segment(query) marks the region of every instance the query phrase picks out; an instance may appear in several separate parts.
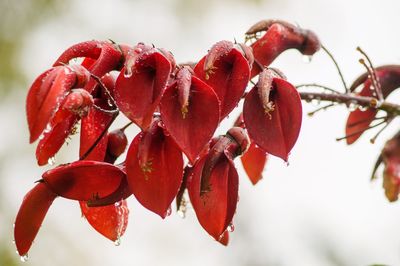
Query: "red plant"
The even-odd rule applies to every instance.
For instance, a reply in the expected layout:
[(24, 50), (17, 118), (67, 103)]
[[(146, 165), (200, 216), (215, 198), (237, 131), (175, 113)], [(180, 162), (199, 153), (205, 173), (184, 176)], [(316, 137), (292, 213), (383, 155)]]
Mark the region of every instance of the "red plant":
[[(274, 155), (286, 161), (299, 136), (302, 120), (302, 99), (310, 100), (315, 99), (362, 106), (367, 109), (351, 112), (346, 126), (347, 140), (349, 144), (355, 141), (370, 125), (379, 110), (384, 110), (390, 118), (400, 113), (400, 107), (383, 101), (400, 83), (400, 66), (385, 66), (375, 69), (369, 64), (367, 73), (356, 80), (348, 92), (331, 94), (299, 91), (278, 71), (267, 66), (284, 51), (293, 48), (308, 56), (317, 52), (321, 46), (317, 36), (312, 32), (280, 20), (266, 20), (255, 24), (245, 33), (250, 45), (221, 41), (212, 46), (208, 53), (193, 66), (176, 64), (171, 52), (142, 43), (132, 46), (100, 41), (81, 42), (67, 49), (57, 60), (52, 68), (39, 75), (29, 90), (26, 102), (26, 109), (31, 143), (39, 139), (36, 155), (39, 166), (52, 163), (55, 155), (80, 122), (80, 147), (78, 161), (60, 165), (46, 172), (24, 199), (16, 218), (14, 233), (18, 254), (26, 256), (53, 201), (59, 196), (79, 202), (83, 214), (92, 227), (110, 240), (118, 242), (126, 230), (129, 212), (126, 200), (132, 193), (143, 206), (164, 219), (170, 214), (172, 201), (176, 199), (178, 211), (184, 212), (187, 204), (183, 196), (186, 189), (199, 222), (206, 232), (223, 245), (227, 245), (237, 204), (239, 179), (234, 159), (240, 155), (246, 173), (254, 185), (260, 180), (268, 157)], [(396, 200), (400, 190), (400, 158), (397, 140), (388, 143), (378, 164), (385, 162), (384, 185), (390, 200)], [(214, 136), (220, 123), (239, 106), (244, 98), (243, 113), (226, 135)], [(108, 131), (119, 114), (120, 110), (131, 122), (124, 128)], [(130, 143), (124, 131), (132, 122), (142, 130)], [(129, 146), (126, 158), (114, 164)], [(362, 84), (363, 88), (357, 95), (349, 94)], [(80, 64), (71, 64), (71, 59), (83, 59)], [(258, 81), (254, 83), (251, 79), (256, 77)]]

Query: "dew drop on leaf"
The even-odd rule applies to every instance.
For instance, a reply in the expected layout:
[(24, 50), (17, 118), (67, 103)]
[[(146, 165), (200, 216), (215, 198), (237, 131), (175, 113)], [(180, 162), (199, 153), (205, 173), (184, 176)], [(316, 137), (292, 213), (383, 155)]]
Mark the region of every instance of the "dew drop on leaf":
[(115, 247), (116, 246), (120, 246), (121, 242), (121, 239), (119, 235), (115, 241), (114, 242)]
[(55, 164), (55, 157), (50, 157), (48, 160), (48, 164), (52, 166)]
[(233, 232), (235, 229), (234, 225), (231, 223), (230, 223), (227, 228), (228, 232)]
[(26, 254), (20, 257), (21, 262), (27, 262), (28, 260), (28, 254)]
[(304, 55), (302, 58), (303, 62), (306, 63), (310, 63), (312, 60), (312, 56), (310, 55)]

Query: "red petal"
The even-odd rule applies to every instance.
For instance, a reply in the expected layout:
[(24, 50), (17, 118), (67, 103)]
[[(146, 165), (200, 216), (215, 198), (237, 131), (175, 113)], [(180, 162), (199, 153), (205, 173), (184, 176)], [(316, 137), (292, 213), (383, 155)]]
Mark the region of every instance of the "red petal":
[(36, 155), (37, 161), (40, 166), (47, 164), (50, 158), (54, 157), (70, 134), (72, 134), (74, 130), (74, 126), (77, 121), (77, 116), (71, 115), (66, 118), (59, 123), (52, 126), (50, 131), (43, 133), (43, 138), (39, 142), (36, 151)]
[(194, 166), (192, 175), (188, 182), (188, 189), (191, 202), (201, 226), (212, 236), (218, 241), (229, 225), (232, 221), (235, 212), (238, 199), (238, 175), (232, 160), (229, 160), (226, 156), (222, 156), (218, 163), (214, 167), (209, 178), (210, 190), (201, 195), (200, 194), (200, 186), (203, 169), (207, 157), (204, 157), (198, 161)]
[(119, 241), (119, 238), (124, 234), (128, 224), (129, 212), (126, 200), (121, 201), (116, 203), (108, 206), (98, 207), (88, 207), (85, 202), (80, 202), (80, 206), (83, 214), (91, 226), (97, 231), (104, 236), (112, 241)]
[(220, 120), (226, 117), (236, 106), (240, 100), (248, 83), (250, 76), (250, 69), (248, 61), (241, 52), (235, 48), (233, 48), (228, 52), (221, 55), (214, 61), (212, 68), (208, 71), (205, 70), (205, 61), (207, 60), (207, 56), (200, 60), (200, 61), (196, 66), (194, 70), (197, 76), (213, 88), (221, 102), (221, 111)]
[(161, 53), (154, 50), (151, 52), (145, 52), (147, 56), (139, 57), (134, 65), (135, 69), (132, 74), (125, 77), (125, 68), (122, 69), (120, 74), (117, 78), (115, 92), (114, 92), (116, 102), (121, 111), (132, 121), (144, 130), (148, 127), (152, 119), (153, 114), (159, 103), (169, 77), (171, 70), (171, 65), (168, 59)]
[(257, 63), (254, 63), (251, 73), (251, 77), (256, 76), (262, 70), (259, 65), (268, 66), (283, 52), (288, 49), (295, 48), (305, 55), (312, 55), (320, 49), (320, 43), (317, 37), (312, 31), (306, 30), (300, 28), (285, 22), (281, 22), (277, 21), (277, 23), (273, 23), (266, 29), (266, 33), (260, 38), (252, 44), (253, 54)]
[[(76, 81), (76, 75), (70, 68), (64, 67), (60, 67), (60, 69), (56, 69), (53, 71), (58, 71), (57, 76), (49, 89), (40, 87), (38, 91), (35, 90), (28, 93), (27, 105), (30, 106), (27, 110), (27, 114), (30, 131), (30, 142), (35, 141), (41, 134), (49, 123), (56, 111), (63, 101), (67, 93), (74, 85)], [(36, 97), (37, 94), (42, 94), (42, 89), (46, 89), (46, 91), (41, 98)]]
[[(346, 141), (349, 145), (355, 142), (369, 127), (371, 123), (376, 116), (378, 110), (370, 108), (364, 111), (358, 109), (354, 111), (350, 112), (346, 125)], [(394, 65), (387, 65), (376, 68), (375, 71), (377, 76), (382, 90), (383, 97), (385, 98), (396, 89), (400, 86), (400, 66)], [(362, 84), (363, 84), (363, 88), (358, 95), (363, 96), (376, 97), (371, 85), (372, 80), (368, 77), (368, 73), (365, 73), (354, 81), (350, 88), (351, 91), (355, 91), (356, 88)]]
[(132, 195), (132, 193), (129, 187), (127, 180), (127, 178), (123, 178), (119, 186), (116, 191), (109, 195), (103, 198), (89, 201), (87, 203), (88, 206), (93, 207), (110, 205), (125, 199)]
[(251, 142), (249, 149), (241, 156), (241, 161), (243, 165), (245, 171), (253, 185), (255, 185), (261, 178), (262, 180), (262, 173), (266, 164), (268, 158), (268, 154), (263, 150), (257, 146), (254, 142)]
[[(92, 108), (87, 116), (82, 118), (81, 127), (80, 144), (80, 148), (79, 153), (81, 157), (89, 150), (98, 139), (102, 133), (108, 129), (109, 125), (113, 119), (113, 115), (109, 113), (104, 112), (95, 108)], [(106, 153), (107, 145), (107, 134), (105, 133), (94, 149), (90, 153), (89, 155), (85, 157), (85, 160), (103, 161), (105, 157)], [(104, 109), (107, 109), (108, 105), (99, 99), (96, 99), (96, 104)]]
[(167, 88), (161, 101), (160, 109), (163, 122), (166, 128), (180, 148), (187, 156), (193, 164), (196, 159), (205, 146), (211, 139), (219, 123), (219, 102), (217, 97), (212, 88), (197, 78), (192, 76), (189, 99), (189, 103), (185, 112), (186, 113), (182, 113), (182, 107), (180, 103), (179, 98), (177, 83), (174, 83)]
[(220, 236), (220, 240), (219, 238), (218, 242), (225, 246), (228, 246), (229, 242), (229, 233), (230, 232), (226, 231)]
[(70, 60), (75, 59), (81, 57), (87, 57), (93, 59), (97, 59), (102, 51), (102, 48), (103, 42), (92, 40), (93, 41), (88, 41), (79, 43), (72, 46), (62, 53), (59, 58), (58, 58), (54, 64), (54, 66), (58, 66), (68, 64)]
[(104, 198), (117, 190), (120, 185), (121, 181), (124, 177), (125, 173), (117, 167), (108, 163), (93, 161), (78, 161), (73, 163), (57, 167), (44, 173), (42, 177), (51, 190), (60, 196), (74, 200), (87, 201), (99, 198)]
[(27, 254), (37, 234), (46, 215), (49, 208), (53, 202), (57, 195), (50, 191), (44, 183), (38, 183), (32, 190), (28, 192), (24, 198), (20, 208), (18, 212), (14, 226), (14, 236), (15, 242), (17, 249), (19, 255), (23, 256)]
[(302, 107), (300, 97), (296, 89), (289, 83), (282, 79), (274, 78), (273, 83), (274, 88), (270, 95), (270, 99), (274, 105), (274, 110), (268, 113), (265, 112), (264, 108), (259, 96), (257, 87), (254, 87), (248, 94), (245, 99), (243, 110), (243, 118), (250, 137), (257, 145), (270, 154), (277, 156), (287, 161), (289, 153), (296, 142), (300, 131), (302, 119)]
[[(102, 77), (109, 72), (113, 70), (117, 70), (120, 64), (122, 56), (122, 52), (118, 49), (116, 45), (110, 43), (104, 42), (102, 46), (101, 52), (95, 63), (93, 63), (89, 69), (91, 74), (101, 78)], [(85, 86), (84, 89), (91, 93), (97, 85), (97, 81), (92, 78)]]
[[(129, 187), (137, 199), (143, 206), (159, 215), (163, 218), (167, 216), (171, 203), (176, 196), (181, 185), (183, 173), (183, 164), (182, 153), (171, 138), (164, 135), (162, 128), (151, 126), (152, 131), (143, 132), (137, 135), (133, 141), (128, 151), (126, 164)], [(141, 162), (139, 158), (145, 158)], [(146, 155), (140, 153), (146, 153)]]

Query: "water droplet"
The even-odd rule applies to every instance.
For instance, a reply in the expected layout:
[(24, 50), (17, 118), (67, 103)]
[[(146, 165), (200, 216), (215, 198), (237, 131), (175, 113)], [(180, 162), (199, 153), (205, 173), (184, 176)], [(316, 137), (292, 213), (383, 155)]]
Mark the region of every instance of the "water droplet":
[(49, 133), (50, 132), (52, 128), (50, 123), (49, 122), (46, 126), (46, 127), (43, 133)]
[(114, 242), (115, 247), (116, 246), (120, 246), (121, 242), (121, 239), (119, 235), (115, 241)]
[(21, 262), (27, 262), (28, 260), (28, 254), (26, 254), (20, 257)]
[(55, 157), (53, 156), (54, 157), (50, 157), (48, 160), (48, 164), (52, 166), (55, 164)]
[(172, 211), (171, 207), (169, 207), (166, 212), (166, 217), (171, 215)]
[(302, 58), (303, 62), (306, 63), (310, 63), (312, 60), (312, 56), (310, 55), (304, 55)]
[(230, 223), (227, 228), (228, 233), (229, 232), (233, 232), (235, 229), (234, 225), (231, 223)]
[(357, 110), (359, 107), (359, 105), (353, 102), (350, 102), (348, 106), (349, 111), (352, 111), (350, 112)]
[(114, 205), (116, 207), (120, 207), (121, 205), (121, 201), (117, 201), (119, 202), (115, 202)]
[(131, 67), (126, 67), (124, 71), (124, 77), (126, 78), (130, 78), (132, 75), (132, 71)]
[(361, 111), (366, 111), (370, 108), (367, 106), (361, 106), (361, 105), (357, 108)]
[(113, 105), (112, 101), (110, 100), (112, 99), (108, 99), (107, 102), (108, 106), (112, 107)]

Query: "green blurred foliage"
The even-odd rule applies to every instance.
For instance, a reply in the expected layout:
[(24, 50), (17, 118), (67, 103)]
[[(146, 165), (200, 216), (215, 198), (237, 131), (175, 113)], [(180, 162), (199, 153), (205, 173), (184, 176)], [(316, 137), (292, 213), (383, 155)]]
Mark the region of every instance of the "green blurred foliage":
[(5, 96), (3, 95), (12, 89), (19, 88), (25, 77), (21, 73), (18, 63), (18, 58), (22, 45), (26, 42), (30, 42), (25, 38), (29, 32), (41, 23), (45, 22), (51, 17), (56, 15), (63, 8), (63, 4), (67, 1), (55, 0), (37, 0), (33, 1), (27, 0), (16, 1), (10, 0), (2, 0), (0, 3), (0, 96)]

